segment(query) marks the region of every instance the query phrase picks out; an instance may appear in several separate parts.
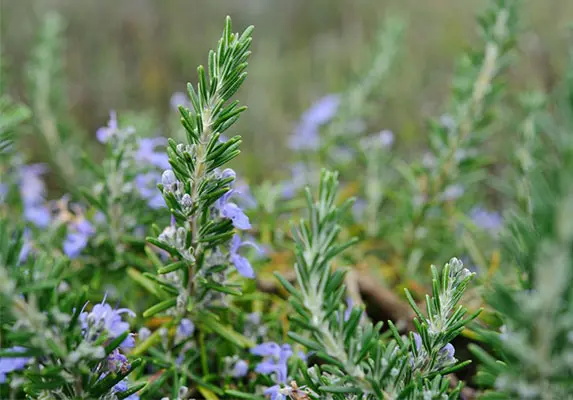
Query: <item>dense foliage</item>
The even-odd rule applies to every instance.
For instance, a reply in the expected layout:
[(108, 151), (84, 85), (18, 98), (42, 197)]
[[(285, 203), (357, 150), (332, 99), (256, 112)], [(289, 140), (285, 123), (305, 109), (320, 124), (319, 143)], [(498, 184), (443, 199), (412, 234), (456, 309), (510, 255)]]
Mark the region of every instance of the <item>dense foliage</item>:
[[(101, 146), (100, 159), (84, 149), (65, 105), (60, 17), (48, 14), (29, 66), (30, 105), (17, 103), (6, 94), (4, 80), (0, 84), (0, 397), (10, 399), (335, 399), (563, 399), (573, 397), (573, 223), (573, 72), (565, 76), (557, 93), (524, 93), (516, 103), (505, 89), (506, 71), (515, 57), (520, 4), (513, 0), (492, 0), (479, 21), (482, 46), (461, 56), (453, 79), (451, 100), (439, 117), (429, 120), (424, 152), (405, 155), (394, 149), (395, 135), (387, 129), (374, 133), (369, 121), (377, 106), (373, 99), (397, 68), (405, 24), (394, 18), (387, 18), (362, 73), (343, 92), (323, 96), (300, 117), (289, 143), (298, 158), (286, 180), (249, 185), (228, 164), (240, 156), (241, 136), (229, 134), (246, 108), (233, 98), (246, 79), (253, 27), (234, 34), (229, 17), (217, 46), (209, 52), (207, 66), (197, 68), (196, 83), (171, 98), (181, 123), (169, 125), (169, 138), (151, 135), (155, 128), (144, 115), (111, 112), (108, 123), (94, 133)], [(505, 169), (493, 179), (492, 169), (501, 164), (487, 153), (498, 135), (517, 130), (519, 135), (503, 164)], [(30, 130), (45, 147), (44, 163), (32, 163), (20, 137)], [(59, 199), (47, 198), (57, 190), (66, 193)]]

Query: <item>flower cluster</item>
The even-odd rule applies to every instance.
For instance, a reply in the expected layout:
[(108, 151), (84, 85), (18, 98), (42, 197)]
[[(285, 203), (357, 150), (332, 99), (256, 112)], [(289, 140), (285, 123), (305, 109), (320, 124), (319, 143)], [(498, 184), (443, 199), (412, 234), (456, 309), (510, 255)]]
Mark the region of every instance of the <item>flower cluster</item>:
[(270, 396), (271, 400), (283, 400), (287, 398), (282, 392), (283, 387), (287, 384), (288, 375), (287, 362), (293, 354), (292, 347), (288, 344), (279, 345), (274, 342), (267, 342), (256, 346), (251, 349), (251, 354), (263, 357), (263, 360), (255, 367), (255, 371), (262, 374), (272, 375), (275, 385), (266, 389), (264, 393)]

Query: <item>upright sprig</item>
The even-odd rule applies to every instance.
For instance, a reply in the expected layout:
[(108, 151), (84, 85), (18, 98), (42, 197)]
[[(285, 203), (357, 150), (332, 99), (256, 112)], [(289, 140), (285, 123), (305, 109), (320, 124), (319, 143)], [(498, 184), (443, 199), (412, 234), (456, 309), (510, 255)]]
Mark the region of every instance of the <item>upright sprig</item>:
[[(485, 388), (482, 399), (511, 399), (518, 398), (541, 399), (561, 399), (570, 398), (573, 388), (572, 380), (573, 372), (573, 268), (573, 226), (569, 217), (573, 208), (573, 142), (571, 138), (573, 103), (573, 74), (569, 74), (564, 86), (565, 92), (564, 101), (558, 102), (559, 116), (545, 114), (540, 127), (529, 139), (531, 162), (535, 167), (522, 169), (522, 178), (529, 197), (526, 208), (517, 203), (510, 215), (508, 234), (504, 238), (509, 264), (515, 266), (519, 285), (496, 282), (485, 296), (488, 303), (498, 314), (503, 325), (500, 331), (482, 329), (478, 331), (484, 344), (482, 348), (474, 345), (470, 348), (481, 361), (481, 367), (476, 381)], [(512, 270), (508, 268), (505, 272), (508, 276)]]
[[(55, 12), (48, 12), (43, 19), (38, 41), (33, 51), (32, 58), (27, 68), (29, 83), (29, 90), (35, 126), (49, 150), (50, 162), (55, 166), (63, 184), (70, 191), (75, 192), (79, 171), (75, 166), (79, 160), (75, 157), (80, 154), (77, 136), (70, 135), (70, 131), (77, 132), (77, 127), (72, 127), (65, 113), (67, 106), (66, 102), (63, 60), (64, 44), (63, 36), (65, 25), (61, 16)], [(70, 151), (70, 147), (74, 147), (76, 151)]]
[[(477, 313), (466, 319), (466, 308), (457, 305), (472, 275), (457, 259), (452, 259), (439, 274), (434, 267), (433, 297), (427, 297), (427, 315), (425, 317), (412, 299), (412, 305), (418, 316), (415, 322), (418, 332), (407, 338), (400, 336), (393, 324), (389, 322), (394, 338), (386, 342), (380, 332), (383, 323), (373, 324), (364, 317), (362, 307), (344, 307), (346, 288), (343, 283), (346, 270), (341, 269), (333, 270), (331, 266), (333, 259), (354, 242), (337, 243), (340, 219), (351, 203), (347, 201), (341, 207), (336, 206), (337, 174), (323, 170), (317, 197), (313, 199), (308, 189), (306, 193), (309, 215), (307, 221), (301, 221), (295, 233), (296, 255), (295, 271), (298, 289), (277, 273), (278, 278), (290, 295), (289, 300), (296, 314), (289, 318), (298, 329), (288, 333), (291, 338), (313, 351), (322, 363), (302, 372), (302, 379), (306, 385), (308, 394), (314, 398), (344, 399), (351, 395), (366, 399), (385, 398), (415, 399), (424, 394), (454, 396), (461, 390), (461, 385), (451, 391), (446, 380), (442, 376), (467, 364), (456, 362), (453, 346), (449, 343)], [(281, 393), (288, 393), (293, 387), (283, 387)]]
[(224, 165), (240, 153), (241, 136), (236, 135), (224, 142), (220, 135), (234, 124), (246, 107), (240, 106), (238, 100), (230, 102), (230, 98), (234, 95), (247, 76), (246, 70), (253, 27), (249, 27), (241, 35), (231, 32), (231, 19), (227, 18), (224, 31), (216, 50), (210, 51), (207, 72), (202, 65), (198, 69), (198, 87), (188, 84), (188, 90), (192, 108), (179, 107), (182, 125), (185, 129), (188, 143), (177, 143), (170, 138), (167, 152), (172, 169), (164, 172), (159, 187), (172, 214), (172, 224), (163, 230), (158, 238), (148, 238), (149, 242), (167, 251), (173, 259), (169, 265), (160, 267), (158, 271), (162, 277), (151, 277), (161, 288), (163, 301), (146, 311), (145, 316), (149, 316), (176, 306), (178, 315), (182, 316), (190, 310), (202, 311), (198, 304), (207, 305), (227, 294), (239, 294), (238, 286), (227, 279), (229, 272), (228, 265), (233, 263), (242, 275), (253, 277), (252, 270), (247, 260), (238, 254), (238, 249), (245, 244), (237, 234), (230, 243), (236, 229), (244, 230), (251, 227), (248, 218), (236, 204), (230, 202), (235, 174), (231, 169), (220, 170)]
[(500, 77), (508, 63), (515, 40), (516, 12), (517, 0), (493, 0), (489, 8), (479, 19), (481, 35), (485, 43), (482, 51), (465, 54), (460, 61), (453, 82), (453, 90), (451, 104), (446, 113), (431, 123), (429, 135), (430, 152), (420, 165), (406, 166), (402, 164), (398, 165), (399, 170), (411, 184), (415, 193), (404, 193), (408, 198), (398, 198), (399, 203), (410, 204), (411, 212), (407, 213), (409, 221), (401, 252), (411, 271), (416, 269), (424, 254), (434, 246), (431, 242), (423, 240), (428, 229), (444, 228), (446, 209), (443, 205), (458, 201), (466, 193), (471, 193), (471, 186), (485, 177), (483, 167), (489, 161), (481, 155), (478, 149), (491, 135), (497, 101), (500, 97), (503, 87)]

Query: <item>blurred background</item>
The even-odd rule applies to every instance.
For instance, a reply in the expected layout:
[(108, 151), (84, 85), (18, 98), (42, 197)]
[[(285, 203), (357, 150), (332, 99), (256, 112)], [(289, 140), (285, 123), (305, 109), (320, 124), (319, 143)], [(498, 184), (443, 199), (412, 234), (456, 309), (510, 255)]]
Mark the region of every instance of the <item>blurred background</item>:
[[(238, 97), (251, 108), (240, 121), (236, 132), (244, 136), (243, 156), (240, 162), (254, 179), (279, 175), (289, 157), (287, 139), (301, 113), (314, 101), (325, 94), (344, 90), (370, 61), (372, 44), (385, 16), (394, 15), (404, 20), (406, 29), (397, 64), (388, 80), (379, 88), (380, 96), (372, 129), (393, 129), (399, 145), (409, 147), (423, 141), (425, 119), (431, 115), (438, 115), (448, 95), (450, 78), (458, 54), (472, 45), (478, 34), (474, 17), (484, 4), (477, 0), (313, 0), (227, 0), (201, 1), (179, 0), (111, 0), (89, 1), (57, 0), (2, 0), (0, 29), (4, 72), (7, 76), (7, 89), (14, 98), (29, 104), (31, 100), (27, 98), (27, 63), (38, 36), (42, 18), (48, 11), (55, 10), (63, 17), (65, 45), (64, 53), (65, 94), (70, 112), (77, 122), (74, 134), (93, 141), (96, 128), (106, 124), (109, 110), (145, 112), (153, 120), (158, 132), (176, 117), (169, 104), (170, 96), (177, 91), (184, 91), (186, 81), (195, 81), (195, 66), (206, 63), (205, 56), (220, 34), (225, 15), (231, 15), (237, 32), (252, 23), (256, 28), (249, 77)], [(554, 79), (564, 71), (569, 33), (568, 24), (573, 18), (573, 0), (530, 0), (523, 2), (524, 14), (519, 46), (519, 61), (512, 66), (510, 83), (518, 90), (531, 89), (553, 90)]]

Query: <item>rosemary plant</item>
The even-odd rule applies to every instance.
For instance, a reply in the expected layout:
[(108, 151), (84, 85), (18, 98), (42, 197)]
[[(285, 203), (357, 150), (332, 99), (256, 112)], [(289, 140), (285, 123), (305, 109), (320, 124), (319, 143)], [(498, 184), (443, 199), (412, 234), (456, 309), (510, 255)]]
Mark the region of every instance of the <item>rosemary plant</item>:
[[(331, 260), (354, 242), (337, 243), (341, 217), (350, 205), (349, 200), (339, 207), (335, 203), (338, 183), (336, 173), (323, 171), (317, 196), (313, 199), (308, 188), (306, 194), (309, 215), (307, 221), (301, 221), (295, 234), (296, 246), (296, 260), (295, 267), (298, 290), (281, 275), (276, 275), (290, 295), (289, 301), (296, 313), (290, 319), (300, 330), (289, 332), (289, 337), (310, 349), (321, 362), (302, 372), (308, 395), (312, 398), (416, 399), (426, 396), (430, 398), (456, 398), (462, 386), (450, 391), (448, 381), (443, 376), (467, 364), (457, 362), (454, 356), (455, 350), (450, 343), (479, 312), (466, 318), (466, 308), (457, 305), (472, 275), (457, 258), (452, 259), (440, 273), (433, 267), (433, 296), (426, 299), (426, 316), (422, 313), (409, 293), (408, 298), (417, 315), (415, 323), (418, 332), (403, 338), (389, 321), (393, 339), (384, 339), (381, 333), (382, 322), (374, 325), (365, 318), (361, 307), (345, 307), (343, 302), (346, 292), (344, 281), (345, 269), (332, 270)], [(279, 388), (279, 393), (288, 394), (293, 390), (292, 385)]]

